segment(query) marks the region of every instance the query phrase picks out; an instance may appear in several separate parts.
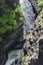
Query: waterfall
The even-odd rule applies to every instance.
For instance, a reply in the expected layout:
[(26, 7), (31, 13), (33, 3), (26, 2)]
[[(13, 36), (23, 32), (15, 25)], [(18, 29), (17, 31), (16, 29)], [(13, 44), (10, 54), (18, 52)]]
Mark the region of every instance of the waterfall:
[(18, 50), (13, 50), (8, 53), (8, 58), (5, 64), (6, 65), (12, 65), (13, 61), (14, 63), (16, 59), (20, 57), (22, 49)]
[[(24, 16), (24, 20), (25, 18), (24, 22), (24, 26), (23, 26), (26, 33), (28, 33), (31, 27), (30, 24), (32, 24), (34, 21), (35, 20), (33, 10), (31, 4), (28, 0), (20, 0), (19, 3), (20, 1), (20, 5), (23, 9), (23, 12), (22, 12)], [(16, 55), (18, 51), (18, 49), (16, 52), (14, 51), (9, 54), (8, 55), (8, 59), (5, 64), (6, 65), (12, 65), (12, 63), (16, 60), (14, 59), (18, 56)], [(19, 49), (19, 51), (20, 51), (20, 50)], [(16, 54), (15, 55), (15, 53), (16, 53)]]
[(20, 0), (19, 3), (20, 1), (20, 5), (23, 9), (23, 12), (22, 12), (24, 16), (25, 21), (24, 22), (24, 26), (23, 26), (26, 34), (27, 33), (28, 33), (31, 27), (31, 25), (34, 21), (35, 19), (32, 7), (31, 3), (27, 0)]

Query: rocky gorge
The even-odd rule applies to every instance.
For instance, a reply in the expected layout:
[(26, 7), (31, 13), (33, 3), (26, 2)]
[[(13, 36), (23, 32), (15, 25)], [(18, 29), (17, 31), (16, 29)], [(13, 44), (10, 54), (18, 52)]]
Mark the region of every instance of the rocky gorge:
[[(38, 4), (38, 0), (28, 0), (30, 1), (26, 0), (27, 1), (23, 0), (24, 1), (20, 0), (23, 2), (20, 3), (23, 8), (24, 6), (25, 10), (23, 10), (23, 14), (25, 14), (24, 17), (25, 20), (23, 24), (22, 22), (16, 32), (12, 31), (14, 32), (10, 31), (9, 36), (7, 35), (5, 35), (6, 41), (5, 41), (1, 44), (0, 45), (0, 57), (1, 55), (0, 60), (0, 64), (3, 65), (35, 65), (36, 64), (37, 65), (41, 64), (40, 65), (43, 65), (43, 64), (40, 63), (42, 63), (43, 63), (43, 61), (41, 62), (41, 61), (43, 58), (43, 51), (42, 53), (39, 51), (43, 49), (43, 47), (40, 47), (42, 46), (38, 44), (41, 44), (41, 40), (43, 44), (43, 10), (40, 6), (39, 8), (37, 2)], [(10, 6), (11, 8), (10, 4), (12, 3), (12, 7), (14, 4), (14, 1), (10, 0), (7, 2), (9, 2), (9, 6), (7, 5), (5, 6), (9, 7)], [(17, 5), (17, 2), (18, 4), (17, 0), (15, 1)], [(35, 63), (37, 63), (37, 62), (38, 59), (38, 64)], [(34, 15), (35, 13), (35, 17)]]

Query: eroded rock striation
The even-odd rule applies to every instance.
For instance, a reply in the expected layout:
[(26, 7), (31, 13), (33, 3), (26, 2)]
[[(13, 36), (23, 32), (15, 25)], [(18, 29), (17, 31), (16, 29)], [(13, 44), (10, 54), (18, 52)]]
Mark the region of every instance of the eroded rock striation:
[[(37, 17), (34, 23), (33, 24), (31, 29), (29, 33), (30, 37), (29, 35), (28, 39), (26, 39), (26, 41), (24, 45), (22, 50), (24, 50), (20, 52), (23, 53), (24, 51), (24, 55), (21, 57), (20, 55), (18, 59), (17, 58), (15, 62), (14, 60), (14, 63), (11, 65), (19, 65), (17, 64), (21, 65), (43, 65), (43, 64), (41, 64), (42, 62), (38, 60), (42, 60), (41, 57), (42, 56), (43, 56), (43, 52), (40, 54), (40, 50), (42, 50), (42, 47), (41, 46), (43, 42), (42, 39), (43, 41), (43, 18), (42, 20), (43, 16), (43, 11), (41, 11)], [(40, 64), (40, 62), (41, 62), (41, 63)], [(41, 54), (42, 54), (42, 55), (41, 55)]]

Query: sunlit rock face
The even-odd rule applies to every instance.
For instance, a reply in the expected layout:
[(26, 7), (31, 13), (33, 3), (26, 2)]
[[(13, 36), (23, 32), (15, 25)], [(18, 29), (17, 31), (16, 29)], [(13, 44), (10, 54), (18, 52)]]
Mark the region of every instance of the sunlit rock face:
[(23, 9), (23, 12), (22, 12), (24, 16), (25, 19), (24, 24), (24, 28), (26, 33), (28, 33), (30, 29), (31, 26), (30, 25), (34, 20), (35, 19), (34, 16), (33, 10), (31, 4), (28, 0), (20, 0), (20, 5)]

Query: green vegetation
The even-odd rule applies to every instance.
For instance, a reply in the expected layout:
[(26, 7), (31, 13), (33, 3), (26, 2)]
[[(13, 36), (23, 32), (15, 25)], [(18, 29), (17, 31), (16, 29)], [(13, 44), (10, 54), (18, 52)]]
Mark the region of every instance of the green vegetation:
[(0, 8), (2, 8), (5, 3), (5, 0), (0, 0)]
[(0, 0), (0, 3), (3, 4), (5, 3), (5, 0)]
[(38, 2), (38, 6), (43, 6), (43, 0), (42, 0)]
[(39, 0), (38, 4), (39, 10), (43, 9), (43, 0)]
[(34, 15), (35, 16), (36, 16), (35, 12)]
[(24, 61), (23, 59), (24, 65), (27, 65), (30, 59), (30, 55), (26, 56), (25, 55)]
[(6, 32), (8, 31), (15, 30), (19, 27), (18, 23), (25, 21), (24, 20), (22, 13), (22, 8), (19, 7), (21, 6), (18, 6), (14, 9), (13, 9), (9, 8), (11, 9), (7, 8), (9, 9), (3, 8), (3, 13), (1, 17), (0, 15), (0, 35), (2, 35)]
[(30, 34), (26, 34), (25, 37), (27, 40), (30, 38)]
[(0, 43), (4, 41), (3, 40), (1, 36), (0, 39)]

